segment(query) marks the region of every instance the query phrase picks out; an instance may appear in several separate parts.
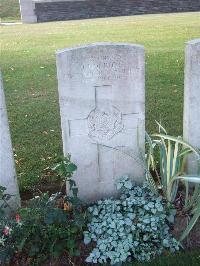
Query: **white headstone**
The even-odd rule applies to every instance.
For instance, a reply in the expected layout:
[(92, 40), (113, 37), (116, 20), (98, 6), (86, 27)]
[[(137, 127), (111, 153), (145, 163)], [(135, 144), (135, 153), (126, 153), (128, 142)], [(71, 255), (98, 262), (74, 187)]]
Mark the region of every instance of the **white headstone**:
[(21, 19), (23, 23), (35, 23), (37, 22), (37, 18), (35, 12), (35, 2), (32, 0), (19, 0), (20, 9), (21, 15)]
[[(186, 46), (185, 55), (185, 69), (184, 102), (184, 124), (183, 135), (185, 140), (194, 146), (200, 149), (200, 39), (194, 39), (196, 40), (189, 41)], [(197, 171), (197, 163), (196, 159), (192, 156), (188, 162), (188, 172), (194, 175)]]
[[(20, 205), (20, 199), (16, 173), (15, 168), (12, 147), (11, 140), (10, 136), (8, 120), (4, 95), (2, 78), (1, 77), (1, 72), (0, 75), (0, 186), (2, 186), (6, 188), (6, 189), (5, 193), (8, 194), (12, 195), (8, 203), (14, 212)], [(7, 213), (10, 213), (10, 209), (7, 209)]]
[[(117, 192), (114, 184), (116, 178), (124, 174), (129, 174), (136, 182), (141, 183), (144, 179), (144, 165), (141, 157), (144, 158), (145, 134), (145, 62), (144, 47), (137, 45), (106, 43), (99, 43), (91, 45), (63, 50), (57, 52), (57, 70), (60, 106), (62, 133), (64, 154), (71, 153), (73, 162), (77, 164), (78, 168), (74, 178), (79, 188), (79, 197), (87, 201), (91, 201), (113, 195)], [(135, 160), (121, 152), (119, 149), (132, 151)]]

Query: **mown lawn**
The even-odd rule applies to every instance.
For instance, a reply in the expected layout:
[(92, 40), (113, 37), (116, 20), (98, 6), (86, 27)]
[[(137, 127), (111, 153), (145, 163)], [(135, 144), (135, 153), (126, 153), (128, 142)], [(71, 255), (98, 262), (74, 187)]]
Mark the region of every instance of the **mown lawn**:
[(46, 171), (44, 169), (52, 165), (55, 157), (62, 154), (62, 147), (57, 89), (55, 57), (55, 51), (61, 48), (104, 41), (136, 43), (144, 45), (146, 50), (146, 128), (148, 132), (156, 131), (155, 120), (160, 120), (170, 133), (176, 135), (182, 135), (183, 86), (184, 74), (184, 49), (186, 41), (200, 36), (200, 13), (188, 13), (124, 17), (51, 23), (27, 25), (1, 26), (1, 62), (13, 144), (21, 191), (31, 187), (39, 182)]

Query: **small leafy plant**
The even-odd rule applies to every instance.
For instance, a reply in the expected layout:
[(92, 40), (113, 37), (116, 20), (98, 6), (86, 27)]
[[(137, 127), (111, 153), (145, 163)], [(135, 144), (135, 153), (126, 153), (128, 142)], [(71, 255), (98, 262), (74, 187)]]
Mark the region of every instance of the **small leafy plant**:
[[(65, 250), (69, 252), (70, 255), (79, 255), (77, 247), (78, 247), (77, 242), (82, 232), (82, 225), (76, 223), (73, 219), (71, 212), (68, 212), (56, 206), (56, 200), (60, 197), (59, 193), (50, 197), (45, 193), (31, 200), (28, 207), (19, 210), (18, 222), (20, 218), (20, 224), (10, 219), (9, 223), (6, 219), (2, 228), (2, 235), (4, 242), (2, 242), (4, 249), (4, 253), (0, 259), (4, 262), (12, 257), (14, 253), (23, 254), (36, 263), (40, 263), (48, 258), (55, 258), (61, 255)], [(5, 255), (6, 252), (7, 258)]]
[(135, 186), (126, 175), (118, 180), (116, 185), (121, 194), (120, 199), (109, 199), (97, 202), (97, 204), (87, 209), (91, 215), (91, 219), (88, 225), (88, 230), (84, 232), (84, 240), (85, 244), (89, 244), (92, 241), (96, 243), (96, 247), (92, 251), (86, 261), (93, 263), (106, 263), (110, 262), (113, 265), (117, 263), (125, 262), (129, 258), (133, 258), (139, 261), (149, 261), (157, 255), (161, 255), (165, 251), (174, 252), (179, 250), (179, 244), (170, 233), (169, 220), (176, 214), (165, 207), (166, 205), (163, 198), (155, 196), (151, 191), (146, 182), (142, 187)]
[(59, 176), (62, 183), (61, 190), (62, 188), (62, 186), (67, 183), (68, 184), (70, 189), (69, 189), (72, 193), (72, 195), (77, 197), (78, 189), (74, 180), (71, 178), (74, 173), (77, 169), (77, 166), (72, 162), (71, 161), (71, 157), (72, 156), (68, 155), (67, 156), (63, 158), (59, 158), (57, 164), (51, 169), (54, 171), (56, 171)]
[(21, 208), (15, 219), (1, 219), (0, 226), (1, 237), (0, 238), (0, 261), (2, 264), (10, 261), (15, 256), (28, 258), (29, 264), (39, 265), (47, 259), (51, 259), (59, 257), (63, 252), (67, 252), (71, 256), (79, 256), (79, 243), (82, 238), (83, 231), (85, 226), (85, 222), (86, 216), (81, 204), (77, 197), (77, 191), (75, 182), (71, 179), (72, 173), (76, 170), (76, 166), (70, 161), (70, 156), (60, 161), (55, 168), (64, 182), (70, 182), (72, 189), (74, 189), (71, 197), (67, 197), (60, 192), (50, 196), (46, 192), (30, 200), (26, 208)]
[(9, 201), (12, 196), (12, 195), (5, 193), (6, 189), (5, 187), (1, 186), (0, 187), (0, 218), (5, 215), (5, 211), (8, 207), (10, 210), (11, 211), (12, 211), (10, 206), (9, 205), (8, 201)]

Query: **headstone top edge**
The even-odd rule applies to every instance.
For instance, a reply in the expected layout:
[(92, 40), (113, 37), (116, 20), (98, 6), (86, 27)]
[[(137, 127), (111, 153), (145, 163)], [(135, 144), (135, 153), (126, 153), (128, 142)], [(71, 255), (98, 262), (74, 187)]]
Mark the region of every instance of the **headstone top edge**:
[(136, 48), (142, 50), (140, 51), (144, 51), (145, 50), (143, 45), (135, 44), (123, 43), (107, 42), (96, 42), (98, 43), (94, 43), (86, 45), (77, 46), (70, 48), (66, 48), (55, 51), (57, 56), (61, 54), (62, 55), (63, 53), (72, 51), (79, 50), (87, 48), (102, 47), (119, 47)]
[(194, 39), (187, 42), (186, 43), (187, 47), (189, 45), (200, 45), (200, 38), (196, 39)]

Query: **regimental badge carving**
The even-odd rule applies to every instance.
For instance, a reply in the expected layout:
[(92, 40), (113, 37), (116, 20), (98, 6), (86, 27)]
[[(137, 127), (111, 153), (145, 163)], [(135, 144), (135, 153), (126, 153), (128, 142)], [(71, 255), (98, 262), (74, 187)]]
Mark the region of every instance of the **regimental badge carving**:
[(91, 111), (88, 117), (89, 137), (93, 139), (93, 140), (100, 141), (110, 140), (111, 139), (123, 129), (122, 116), (121, 112), (116, 108), (116, 107), (112, 106), (107, 108), (101, 109), (97, 107)]

